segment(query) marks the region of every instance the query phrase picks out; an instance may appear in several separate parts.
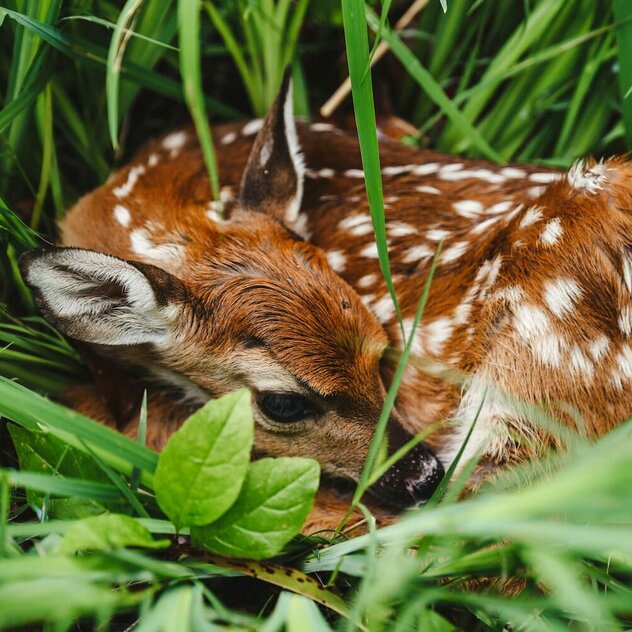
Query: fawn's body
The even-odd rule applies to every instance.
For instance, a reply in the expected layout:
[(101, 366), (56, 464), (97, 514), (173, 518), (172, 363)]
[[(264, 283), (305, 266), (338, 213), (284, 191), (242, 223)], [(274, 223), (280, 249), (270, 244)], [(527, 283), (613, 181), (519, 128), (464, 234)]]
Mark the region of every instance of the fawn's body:
[[(259, 200), (253, 192), (277, 144), (262, 131), (241, 181), (260, 122), (217, 126), (214, 131), (226, 218), (221, 221), (212, 202), (206, 169), (193, 130), (177, 131), (147, 144), (131, 163), (78, 203), (62, 223), (62, 244), (157, 266), (170, 274), (151, 282), (160, 310), (175, 310), (162, 295), (197, 304), (192, 314), (175, 311), (173, 316), (188, 323), (164, 344), (162, 340), (128, 337), (111, 345), (54, 315), (62, 309), (42, 301), (45, 314), (71, 335), (95, 344), (106, 356), (144, 366), (166, 383), (175, 384), (195, 403), (245, 383), (258, 393), (316, 393), (320, 412), (302, 427), (258, 428), (255, 449), (263, 453), (315, 455), (330, 475), (354, 480), (360, 467), (396, 361), (385, 349), (404, 346), (397, 316), (379, 269), (356, 139), (324, 123), (297, 125), (306, 168), (299, 213), (301, 171), (290, 136), (290, 155), (298, 175), (292, 184), (287, 165), (273, 175), (276, 189)], [(521, 403), (539, 405), (561, 422), (577, 424), (590, 436), (601, 435), (632, 413), (632, 397), (626, 394), (632, 375), (632, 288), (630, 167), (622, 162), (575, 167), (568, 175), (533, 167), (503, 167), (408, 148), (389, 140), (380, 147), (391, 268), (407, 335), (438, 244), (444, 242), (421, 325), (413, 340), (413, 359), (406, 372), (391, 421), (391, 443), (396, 448), (411, 434), (440, 423), (427, 442), (446, 469), (461, 445), (480, 406), (480, 413), (464, 459), (482, 452), (480, 474), (517, 459), (535, 457), (544, 443), (552, 441), (530, 418)], [(178, 397), (157, 393), (150, 409), (150, 443), (158, 448), (192, 409)], [(428, 449), (406, 466), (421, 471), (418, 480), (432, 479), (431, 490), (441, 469)], [(389, 478), (376, 496), (387, 499), (395, 486), (410, 488), (411, 472)], [(104, 420), (108, 412), (84, 396), (74, 394), (73, 405)], [(112, 288), (101, 278), (98, 296), (115, 297), (134, 286), (135, 279)], [(214, 332), (202, 353), (199, 324), (212, 319)], [(256, 162), (263, 171), (247, 183)], [(271, 402), (263, 397), (257, 404), (265, 412)], [(27, 281), (45, 295), (31, 273)], [(187, 286), (173, 288), (171, 275)]]

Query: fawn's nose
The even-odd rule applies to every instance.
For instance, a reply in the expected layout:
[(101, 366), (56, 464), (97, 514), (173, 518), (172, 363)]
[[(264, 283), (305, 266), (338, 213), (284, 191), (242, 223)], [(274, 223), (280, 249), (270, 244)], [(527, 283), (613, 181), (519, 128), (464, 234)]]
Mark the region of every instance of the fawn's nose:
[(397, 509), (402, 509), (428, 501), (444, 476), (444, 468), (432, 451), (425, 445), (419, 444), (394, 464), (368, 491), (381, 502)]

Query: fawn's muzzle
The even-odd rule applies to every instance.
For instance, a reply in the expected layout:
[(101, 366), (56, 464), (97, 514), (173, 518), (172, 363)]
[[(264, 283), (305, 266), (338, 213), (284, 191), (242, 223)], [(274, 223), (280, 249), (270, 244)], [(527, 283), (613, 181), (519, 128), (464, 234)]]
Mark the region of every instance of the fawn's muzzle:
[[(402, 509), (428, 501), (444, 476), (444, 468), (431, 449), (423, 444), (419, 444), (392, 466), (374, 485), (369, 488), (368, 493), (379, 501), (396, 509)], [(388, 433), (391, 437), (391, 452), (397, 450), (404, 442), (402, 438), (403, 431), (396, 426)], [(397, 439), (393, 445), (393, 438)]]

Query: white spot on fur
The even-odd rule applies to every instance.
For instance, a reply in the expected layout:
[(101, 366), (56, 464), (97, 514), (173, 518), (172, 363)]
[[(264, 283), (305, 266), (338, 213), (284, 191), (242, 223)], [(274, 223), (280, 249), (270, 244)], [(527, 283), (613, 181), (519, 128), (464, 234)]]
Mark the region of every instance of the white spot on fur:
[(345, 171), (343, 175), (350, 178), (364, 178), (364, 174), (363, 170), (359, 169), (349, 169)]
[(511, 167), (505, 167), (500, 170), (500, 174), (507, 178), (511, 178), (520, 179), (527, 177), (527, 172), (522, 169)]
[(625, 249), (622, 254), (622, 266), (624, 282), (628, 292), (632, 292), (632, 259), (630, 255), (630, 251), (627, 249)]
[(165, 243), (157, 245), (153, 243), (146, 228), (139, 228), (130, 233), (131, 248), (134, 253), (146, 259), (150, 259), (158, 262), (172, 264), (179, 263), (182, 259), (185, 253), (185, 249), (182, 245), (171, 243)]
[(589, 344), (589, 351), (592, 357), (596, 362), (602, 359), (606, 355), (610, 345), (610, 340), (606, 336), (602, 334)]
[(153, 167), (157, 165), (160, 160), (160, 156), (156, 153), (152, 153), (149, 157), (147, 163), (149, 167)]
[(328, 168), (321, 168), (323, 169), (316, 170), (310, 169), (306, 169), (305, 175), (310, 178), (314, 179), (323, 178), (332, 178), (335, 174), (335, 170)]
[(315, 132), (331, 132), (336, 128), (332, 124), (328, 123), (321, 122), (317, 122), (310, 125), (310, 129)]
[(496, 216), (498, 217), (493, 217), (486, 220), (477, 224), (471, 229), (470, 233), (473, 235), (477, 235), (482, 234), (488, 231), (492, 226), (504, 218), (501, 216)]
[(359, 251), (359, 254), (364, 257), (377, 259), (379, 257), (377, 247), (375, 242), (371, 242)]
[(386, 176), (394, 176), (406, 173), (409, 173), (418, 165), (410, 164), (409, 165), (393, 166), (387, 166), (382, 169), (382, 174)]
[(532, 187), (527, 190), (527, 194), (531, 197), (533, 198), (537, 198), (541, 196), (546, 190), (546, 187), (541, 186), (539, 187)]
[(387, 294), (372, 304), (372, 309), (380, 322), (385, 324), (391, 321), (395, 315), (395, 308), (391, 296)]
[(456, 202), (452, 205), (457, 214), (465, 218), (474, 219), (483, 211), (483, 205), (481, 202), (474, 200), (460, 200), (462, 201)]
[(523, 289), (518, 286), (512, 285), (500, 289), (495, 292), (491, 297), (498, 300), (503, 300), (513, 305), (520, 303), (525, 297), (525, 293)]
[(220, 142), (223, 145), (227, 145), (233, 143), (237, 138), (237, 133), (233, 131), (226, 133), (221, 139)]
[(120, 199), (125, 197), (130, 194), (141, 175), (145, 173), (146, 169), (144, 165), (137, 165), (130, 168), (128, 174), (126, 182), (120, 186), (113, 188), (113, 194)]
[(433, 257), (435, 253), (429, 247), (424, 244), (419, 244), (409, 248), (404, 252), (404, 256), (402, 258), (402, 263), (413, 263), (425, 259)]
[(570, 185), (577, 190), (585, 191), (591, 194), (603, 189), (607, 182), (607, 168), (605, 164), (601, 162), (587, 169), (583, 160), (580, 160), (571, 167), (567, 174), (567, 179)]
[(411, 225), (404, 222), (390, 222), (387, 226), (387, 232), (390, 237), (401, 237), (411, 235), (416, 233), (417, 229)]
[(470, 242), (458, 242), (446, 249), (441, 253), (440, 257), (441, 263), (450, 263), (459, 259), (467, 250)]
[(451, 318), (443, 317), (427, 324), (424, 328), (425, 340), (425, 346), (430, 354), (440, 355), (445, 344), (453, 334), (454, 324)]
[(618, 322), (619, 327), (622, 332), (628, 337), (632, 332), (632, 305), (628, 304), (622, 307), (619, 315)]
[(365, 289), (373, 286), (377, 281), (377, 274), (370, 274), (360, 278), (356, 283), (356, 286)]
[(346, 266), (346, 255), (342, 252), (338, 250), (334, 250), (326, 252), (326, 257), (330, 266), (335, 272), (339, 273), (343, 272)]
[(242, 135), (246, 136), (253, 135), (259, 132), (263, 125), (263, 119), (259, 118), (258, 119), (254, 119), (250, 121), (244, 125), (241, 131)]
[(490, 214), (493, 215), (505, 213), (513, 207), (514, 203), (512, 200), (506, 200), (501, 202), (500, 202), (493, 205), (486, 210), (486, 214)]
[(440, 163), (427, 163), (423, 164), (414, 166), (412, 173), (417, 176), (422, 176), (432, 174), (437, 172), (440, 167)]
[(513, 322), (517, 335), (524, 340), (528, 342), (547, 334), (550, 326), (550, 322), (548, 317), (544, 310), (536, 306), (528, 304), (518, 305), (514, 310), (514, 315)]
[(433, 241), (439, 241), (447, 239), (450, 235), (449, 231), (441, 229), (429, 229), (426, 234), (426, 239)]
[(437, 195), (441, 193), (441, 191), (435, 187), (426, 185), (421, 185), (416, 187), (416, 189), (418, 192), (430, 194)]
[(569, 365), (572, 373), (578, 374), (586, 379), (587, 381), (592, 379), (594, 375), (594, 367), (592, 362), (584, 353), (577, 344), (573, 344), (570, 350), (569, 357)]
[(113, 213), (115, 218), (118, 223), (124, 227), (129, 227), (131, 220), (131, 214), (129, 210), (125, 207), (121, 205), (117, 205), (114, 209)]
[(545, 366), (549, 366), (555, 368), (559, 368), (562, 362), (564, 353), (568, 347), (568, 343), (562, 336), (552, 332), (540, 337), (536, 337), (532, 339), (530, 345), (534, 354)]
[(550, 246), (556, 244), (563, 233), (563, 229), (559, 218), (554, 218), (547, 223), (543, 231), (540, 236), (540, 239), (543, 244)]
[(615, 386), (619, 388), (623, 388), (623, 382), (632, 379), (632, 350), (628, 344), (623, 344), (620, 352), (615, 356), (616, 363), (616, 367), (613, 368), (612, 381)]
[(360, 296), (360, 298), (364, 305), (370, 308), (372, 303), (375, 299), (375, 294), (365, 294)]
[(581, 295), (581, 288), (575, 280), (568, 278), (559, 278), (553, 281), (547, 281), (544, 285), (544, 298), (545, 302), (553, 314), (559, 318), (570, 312)]
[(360, 226), (363, 226), (367, 224), (371, 225), (371, 219), (370, 215), (366, 214), (355, 214), (344, 218), (340, 221), (338, 225), (339, 229), (343, 230), (350, 231)]
[(547, 184), (561, 179), (562, 175), (558, 173), (553, 173), (537, 172), (529, 175), (529, 180), (533, 182)]
[(542, 210), (538, 207), (531, 207), (526, 211), (521, 220), (518, 227), (522, 229), (534, 224), (542, 218)]
[(188, 137), (188, 133), (181, 130), (170, 134), (165, 137), (162, 142), (162, 146), (166, 149), (172, 151), (181, 149), (186, 143)]

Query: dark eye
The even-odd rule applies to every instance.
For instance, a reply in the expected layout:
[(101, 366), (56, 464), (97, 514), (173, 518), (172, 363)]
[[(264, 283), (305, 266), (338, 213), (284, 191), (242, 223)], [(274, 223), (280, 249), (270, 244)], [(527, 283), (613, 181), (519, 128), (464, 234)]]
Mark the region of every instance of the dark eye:
[(258, 404), (262, 411), (271, 419), (280, 423), (290, 423), (300, 421), (308, 417), (313, 416), (316, 412), (315, 408), (308, 399), (300, 395), (288, 393), (282, 393), (264, 392), (259, 394), (257, 398)]

